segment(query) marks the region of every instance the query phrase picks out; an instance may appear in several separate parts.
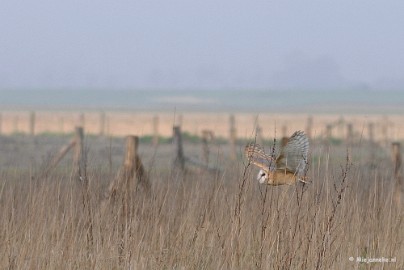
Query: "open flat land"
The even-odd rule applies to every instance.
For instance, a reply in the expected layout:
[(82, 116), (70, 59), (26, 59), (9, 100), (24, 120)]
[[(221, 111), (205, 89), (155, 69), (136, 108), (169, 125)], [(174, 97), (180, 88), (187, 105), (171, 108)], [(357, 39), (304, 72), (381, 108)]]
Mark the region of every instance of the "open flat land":
[[(2, 111), (2, 134), (0, 138), (0, 239), (0, 267), (7, 269), (404, 269), (404, 229), (403, 187), (399, 185), (395, 176), (395, 164), (391, 157), (391, 142), (403, 140), (402, 115), (312, 115), (313, 122), (308, 177), (310, 183), (276, 187), (261, 185), (256, 181), (257, 168), (249, 165), (242, 154), (246, 142), (253, 139), (257, 118), (255, 114), (234, 113), (237, 133), (236, 157), (232, 158), (228, 140), (230, 115), (226, 113), (175, 113), (105, 112), (105, 130), (101, 130), (102, 113), (89, 111), (79, 112), (39, 111), (35, 112), (35, 135), (30, 135), (30, 111)], [(278, 139), (299, 129), (306, 130), (309, 115), (269, 114), (258, 116), (258, 123), (262, 129), (265, 149), (270, 152), (275, 134)], [(79, 180), (72, 165), (73, 151), (69, 152), (53, 170), (46, 170), (59, 150), (71, 140), (74, 126), (84, 125), (85, 135), (84, 143), (86, 184)], [(141, 136), (138, 153), (147, 174), (150, 187), (136, 177), (123, 183), (121, 167), (125, 156), (125, 136), (131, 134)], [(183, 154), (192, 162), (186, 162), (184, 172), (173, 166), (176, 154), (171, 138), (173, 124), (179, 125), (192, 136), (184, 136)], [(197, 164), (203, 160), (200, 133), (205, 129), (212, 130), (216, 138), (209, 142), (209, 170)], [(161, 138), (159, 145), (154, 145), (144, 136), (154, 134), (153, 119), (158, 116), (158, 133)], [(353, 126), (353, 138), (347, 139), (347, 126), (350, 122)], [(117, 183), (113, 193), (109, 190), (110, 183)], [(369, 136), (369, 123), (373, 123), (373, 135)], [(331, 134), (327, 134), (327, 125), (331, 125)]]
[[(97, 111), (66, 111), (40, 110), (26, 111), (10, 110), (1, 112), (1, 123), (0, 127), (3, 134), (24, 133), (30, 133), (30, 121), (32, 112), (35, 112), (34, 134), (49, 133), (62, 134), (74, 132), (74, 126), (83, 126), (87, 134), (117, 136), (135, 135), (139, 136), (152, 135), (157, 132), (159, 136), (168, 137), (172, 135), (172, 125), (180, 125), (183, 131), (200, 137), (202, 130), (212, 130), (215, 136), (225, 138), (229, 137), (229, 113), (203, 112), (146, 112), (112, 111), (103, 112)], [(237, 138), (250, 138), (254, 135), (257, 125), (261, 127), (263, 138), (270, 138), (289, 135), (296, 130), (308, 130), (308, 118), (312, 117), (311, 133), (313, 137), (325, 137), (327, 132), (327, 125), (331, 126), (331, 136), (342, 139), (347, 137), (347, 126), (351, 123), (353, 134), (358, 137), (365, 138), (369, 137), (369, 125), (372, 125), (372, 136), (376, 141), (389, 140), (404, 140), (404, 114), (381, 115), (377, 114), (331, 114), (284, 113), (280, 114), (272, 113), (233, 113), (235, 120), (235, 126), (237, 130)]]

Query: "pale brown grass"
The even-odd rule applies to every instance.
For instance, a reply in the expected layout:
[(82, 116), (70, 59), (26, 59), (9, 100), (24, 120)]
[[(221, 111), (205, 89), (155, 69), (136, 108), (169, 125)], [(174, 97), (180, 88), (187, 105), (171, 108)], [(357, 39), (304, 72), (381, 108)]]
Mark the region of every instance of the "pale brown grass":
[[(114, 173), (109, 174), (100, 166), (87, 166), (90, 185), (88, 190), (73, 180), (68, 169), (60, 168), (47, 177), (38, 178), (40, 167), (29, 170), (12, 170), (2, 171), (0, 183), (0, 265), (1, 269), (381, 269), (402, 269), (404, 265), (404, 251), (403, 208), (394, 204), (392, 197), (393, 185), (390, 160), (377, 163), (376, 167), (371, 167), (358, 148), (354, 149), (352, 160), (347, 160), (343, 146), (334, 147), (327, 151), (320, 145), (314, 145), (309, 176), (313, 184), (281, 187), (259, 186), (255, 178), (256, 171), (239, 160), (234, 162), (216, 161), (223, 169), (222, 174), (197, 173), (191, 170), (185, 175), (176, 173), (164, 166), (153, 167), (150, 172), (152, 184), (151, 194), (147, 197), (140, 187), (125, 198), (124, 192), (118, 193), (117, 197), (101, 206), (104, 192)], [(397, 262), (385, 263), (359, 263), (350, 261), (349, 257), (378, 258), (396, 258)]]

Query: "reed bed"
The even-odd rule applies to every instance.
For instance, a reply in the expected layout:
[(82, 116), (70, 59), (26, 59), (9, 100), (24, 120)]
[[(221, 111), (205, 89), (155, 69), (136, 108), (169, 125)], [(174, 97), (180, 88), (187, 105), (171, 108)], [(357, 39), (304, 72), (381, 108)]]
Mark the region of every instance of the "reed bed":
[[(216, 151), (216, 157), (211, 159), (222, 171), (213, 173), (190, 167), (184, 172), (174, 170), (163, 162), (146, 162), (152, 189), (146, 193), (140, 184), (129, 190), (120, 190), (112, 197), (106, 198), (105, 193), (108, 185), (117, 176), (107, 163), (92, 164), (94, 158), (89, 157), (87, 169), (88, 187), (77, 181), (66, 164), (49, 174), (38, 177), (45, 166), (37, 165), (28, 169), (15, 167), (11, 170), (3, 166), (0, 173), (0, 265), (1, 269), (383, 269), (404, 269), (404, 263), (404, 215), (402, 204), (397, 204), (393, 197), (394, 185), (392, 165), (387, 151), (378, 150), (376, 155), (368, 155), (371, 146), (365, 143), (349, 148), (342, 144), (325, 146), (320, 142), (313, 142), (309, 174), (311, 184), (275, 187), (259, 185), (255, 179), (257, 171), (241, 158), (231, 161), (226, 158), (226, 151)], [(385, 258), (390, 262), (359, 262), (358, 259)], [(186, 149), (198, 149), (195, 145)], [(105, 150), (104, 155), (112, 155)]]

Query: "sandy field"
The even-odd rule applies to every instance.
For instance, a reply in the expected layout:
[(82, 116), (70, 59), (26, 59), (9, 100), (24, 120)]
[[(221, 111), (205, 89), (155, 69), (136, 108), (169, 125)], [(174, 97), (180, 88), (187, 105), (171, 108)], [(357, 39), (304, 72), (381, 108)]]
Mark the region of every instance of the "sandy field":
[[(154, 112), (108, 111), (104, 112), (96, 111), (54, 111), (46, 110), (24, 111), (10, 110), (0, 112), (0, 134), (27, 133), (41, 134), (46, 133), (72, 133), (75, 126), (83, 126), (87, 134), (101, 134), (109, 136), (117, 136), (136, 135), (140, 136), (156, 134), (166, 137), (172, 136), (172, 125), (180, 125), (182, 130), (200, 136), (203, 130), (211, 130), (216, 137), (228, 137), (230, 128), (230, 113), (169, 112)], [(342, 114), (281, 114), (265, 113), (257, 115), (256, 113), (234, 113), (237, 138), (250, 138), (254, 136), (255, 128), (258, 124), (262, 131), (263, 138), (271, 138), (289, 135), (296, 130), (308, 130), (310, 117), (312, 120), (311, 137), (324, 137), (327, 133), (327, 124), (332, 137), (343, 139), (347, 137), (349, 124), (352, 124), (353, 135), (359, 138), (368, 138), (372, 136), (376, 141), (391, 140), (404, 140), (404, 115), (350, 114), (346, 115)], [(30, 125), (31, 119), (34, 119), (34, 126)]]

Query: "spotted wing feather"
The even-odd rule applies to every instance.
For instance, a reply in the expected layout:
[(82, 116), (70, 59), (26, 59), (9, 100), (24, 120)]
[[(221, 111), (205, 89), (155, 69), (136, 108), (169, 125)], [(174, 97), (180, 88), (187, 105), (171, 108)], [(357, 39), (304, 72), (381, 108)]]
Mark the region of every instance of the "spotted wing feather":
[(289, 139), (286, 144), (281, 150), (276, 162), (277, 169), (285, 169), (295, 174), (299, 175), (303, 174), (306, 166), (309, 147), (309, 142), (307, 136), (301, 131), (296, 131)]
[(265, 170), (269, 170), (270, 167), (273, 160), (273, 158), (265, 153), (263, 148), (258, 144), (252, 142), (248, 144), (247, 144), (245, 148), (245, 155), (248, 160), (253, 164)]

